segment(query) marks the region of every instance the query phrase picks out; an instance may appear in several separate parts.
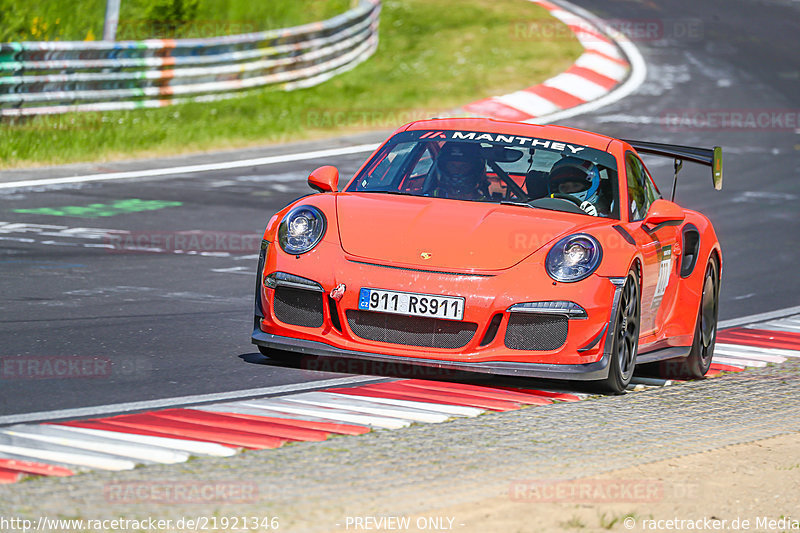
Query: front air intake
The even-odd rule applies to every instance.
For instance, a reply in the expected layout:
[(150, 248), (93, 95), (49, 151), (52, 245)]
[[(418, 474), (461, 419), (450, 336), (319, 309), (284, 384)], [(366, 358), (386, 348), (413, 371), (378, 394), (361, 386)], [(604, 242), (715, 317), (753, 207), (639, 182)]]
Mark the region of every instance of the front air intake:
[(561, 315), (556, 315), (532, 313), (511, 313), (506, 331), (504, 343), (507, 348), (516, 350), (549, 351), (558, 349), (566, 343), (568, 328), (568, 317)]
[(448, 349), (456, 349), (464, 347), (473, 337), (477, 330), (477, 324), (473, 323), (424, 317), (415, 317), (367, 311), (347, 310), (346, 314), (349, 326), (353, 333), (357, 336), (368, 340), (409, 346), (413, 346)]
[(275, 294), (273, 307), (276, 318), (280, 321), (292, 325), (310, 327), (321, 327), (323, 323), (323, 293), (315, 291), (282, 286), (278, 286), (275, 290)]

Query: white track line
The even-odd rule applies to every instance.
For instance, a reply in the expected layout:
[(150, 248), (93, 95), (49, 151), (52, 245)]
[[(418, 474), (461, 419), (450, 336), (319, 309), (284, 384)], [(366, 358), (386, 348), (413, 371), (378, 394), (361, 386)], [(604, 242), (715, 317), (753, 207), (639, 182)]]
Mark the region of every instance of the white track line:
[(575, 65), (591, 70), (610, 78), (620, 81), (627, 75), (628, 69), (624, 66), (596, 54), (587, 53), (582, 55), (576, 60)]
[(475, 417), (485, 412), (483, 409), (465, 406), (461, 406), (446, 404), (441, 404), (408, 400), (375, 397), (333, 393), (345, 397), (350, 397), (391, 405), (432, 410), (447, 414), (452, 417), (454, 416), (463, 417)]
[[(573, 25), (582, 26), (585, 21), (583, 19), (571, 12), (563, 9), (555, 9), (551, 10), (548, 10), (550, 15), (556, 18), (562, 22), (567, 25)], [(536, 0), (530, 0), (537, 4)]]
[(715, 350), (720, 349), (745, 355), (752, 354), (763, 354), (787, 357), (800, 357), (800, 352), (792, 350), (788, 350), (775, 348), (770, 348), (754, 347), (743, 345), (734, 344), (716, 343)]
[(544, 82), (543, 85), (549, 87), (558, 89), (582, 100), (588, 102), (600, 97), (608, 92), (606, 88), (583, 77), (572, 73), (562, 73)]
[(755, 322), (765, 322), (770, 320), (789, 317), (800, 313), (800, 306), (793, 307), (768, 312), (745, 316), (739, 318), (722, 321), (718, 324), (718, 328), (729, 328), (744, 325), (751, 325), (755, 326)]
[(240, 168), (306, 160), (311, 159), (333, 157), (374, 151), (380, 144), (363, 144), (353, 146), (282, 155), (270, 156), (251, 159), (163, 168), (121, 172), (116, 172), (59, 178), (53, 178), (0, 183), (0, 189), (65, 184), (81, 183), (97, 181), (106, 181), (150, 177), (156, 177)]
[(767, 363), (763, 361), (733, 357), (719, 356), (715, 354), (712, 359), (712, 361), (717, 363), (726, 364), (743, 365), (747, 367), (754, 367), (759, 368), (767, 366)]
[(229, 457), (235, 455), (236, 451), (232, 448), (213, 443), (153, 436), (103, 430), (69, 426), (64, 426), (56, 426), (66, 431), (70, 431), (81, 434), (94, 435), (136, 444), (151, 445), (187, 452), (193, 455), (202, 455), (218, 457)]
[(715, 347), (714, 353), (728, 357), (736, 357), (744, 359), (760, 360), (769, 363), (782, 363), (786, 361), (786, 357), (771, 354), (756, 352), (744, 352)]
[(794, 320), (780, 320), (774, 321), (745, 326), (746, 328), (753, 329), (762, 329), (795, 333), (800, 333), (800, 325)]
[(88, 407), (10, 415), (0, 417), (0, 425), (5, 425), (18, 423), (94, 417), (101, 415), (188, 405), (209, 402), (241, 399), (269, 395), (273, 395), (360, 383), (381, 380), (375, 377), (358, 376), (306, 382), (294, 384), (201, 395), (186, 396), (136, 402), (130, 402)]
[[(282, 412), (275, 410), (268, 410), (243, 402), (230, 403), (206, 405), (190, 408), (196, 410), (217, 413), (223, 413), (245, 414), (266, 417), (270, 417), (288, 420), (319, 422), (333, 424), (339, 424), (341, 421), (326, 418)], [(367, 424), (350, 424), (357, 425), (367, 427)]]
[(384, 429), (399, 429), (410, 425), (411, 421), (403, 419), (386, 417), (382, 417), (338, 409), (333, 409), (321, 407), (317, 407), (279, 400), (257, 400), (244, 403), (247, 405), (254, 405), (269, 410), (276, 410), (289, 413), (293, 413), (319, 417), (337, 421), (381, 428)]
[(540, 116), (555, 112), (559, 110), (558, 106), (550, 101), (531, 92), (523, 91), (518, 91), (509, 94), (493, 97), (494, 100), (532, 116)]
[(287, 396), (283, 398), (288, 401), (352, 411), (376, 415), (409, 420), (425, 423), (439, 423), (447, 421), (450, 417), (446, 414), (409, 407), (403, 408), (396, 406), (392, 407), (376, 402), (372, 402), (366, 399), (349, 398), (330, 393), (315, 392)]
[(11, 454), (24, 457), (28, 460), (40, 460), (44, 462), (53, 462), (68, 465), (74, 465), (96, 469), (114, 471), (131, 470), (136, 467), (136, 463), (128, 460), (101, 457), (70, 452), (52, 451), (42, 449), (0, 444), (0, 452)]
[(775, 322), (785, 326), (796, 327), (794, 328), (800, 327), (800, 316), (790, 316), (780, 320), (775, 321)]
[(81, 473), (91, 471), (88, 468), (72, 464), (62, 463), (56, 461), (39, 459), (35, 460), (27, 456), (22, 456), (15, 454), (0, 452), (0, 459), (6, 459), (18, 461), (32, 461), (68, 469), (75, 473)]
[(599, 41), (582, 43), (588, 54), (596, 53), (593, 55), (602, 54), (617, 59), (624, 60), (624, 57), (613, 44)]
[[(713, 359), (712, 360), (712, 364), (716, 364), (728, 366), (738, 368), (744, 371), (747, 367), (746, 366), (742, 364), (730, 363), (724, 363), (718, 362)], [(725, 371), (727, 370), (722, 370)]]
[(571, 28), (577, 39), (584, 48), (598, 44), (603, 44), (608, 45), (616, 50), (616, 48), (610, 40), (599, 35), (594, 31), (588, 31), (584, 29)]
[(0, 433), (62, 446), (107, 454), (127, 458), (141, 462), (172, 464), (184, 462), (189, 458), (189, 454), (140, 444), (135, 446), (112, 441), (74, 434), (73, 436), (63, 437), (64, 433), (58, 428), (50, 429), (46, 424), (33, 427), (19, 427), (4, 430)]

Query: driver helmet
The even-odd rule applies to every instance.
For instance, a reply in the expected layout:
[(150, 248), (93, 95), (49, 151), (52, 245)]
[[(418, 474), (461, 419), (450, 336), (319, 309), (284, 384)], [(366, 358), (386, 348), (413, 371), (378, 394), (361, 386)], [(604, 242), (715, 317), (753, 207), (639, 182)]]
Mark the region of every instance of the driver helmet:
[(549, 177), (549, 191), (551, 195), (557, 193), (568, 194), (584, 202), (588, 201), (593, 204), (597, 201), (600, 182), (600, 175), (597, 166), (590, 161), (572, 157), (564, 157), (552, 166)]
[(478, 188), (481, 179), (484, 175), (485, 163), (480, 153), (480, 145), (471, 143), (455, 142), (448, 142), (443, 145), (438, 156), (437, 165), (443, 179), (442, 184), (458, 192), (468, 192)]

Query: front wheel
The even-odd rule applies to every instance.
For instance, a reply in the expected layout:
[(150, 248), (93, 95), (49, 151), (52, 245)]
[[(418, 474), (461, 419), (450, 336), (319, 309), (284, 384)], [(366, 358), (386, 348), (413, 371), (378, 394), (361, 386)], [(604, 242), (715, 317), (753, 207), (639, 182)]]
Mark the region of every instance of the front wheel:
[(602, 390), (616, 394), (624, 392), (633, 377), (638, 349), (641, 312), (641, 303), (638, 273), (632, 269), (628, 274), (622, 292), (618, 307), (614, 330), (608, 333), (613, 334), (613, 342), (609, 364), (609, 373), (607, 378), (598, 383)]

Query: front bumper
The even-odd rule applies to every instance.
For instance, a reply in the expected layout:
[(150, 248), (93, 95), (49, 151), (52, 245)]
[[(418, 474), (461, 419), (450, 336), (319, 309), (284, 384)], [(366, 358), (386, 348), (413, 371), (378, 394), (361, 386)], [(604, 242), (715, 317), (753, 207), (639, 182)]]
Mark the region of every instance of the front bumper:
[[(514, 298), (521, 284), (518, 271), (480, 277), (447, 274), (445, 279), (435, 273), (365, 263), (343, 257), (339, 249), (326, 250), (322, 244), (307, 257), (286, 259), (280, 251), (266, 253), (270, 243), (264, 242), (256, 282), (255, 321), (252, 342), (260, 346), (311, 355), (388, 363), (404, 363), (432, 368), (555, 379), (582, 380), (599, 380), (607, 377), (611, 346), (609, 331), (615, 331), (614, 319), (623, 279), (592, 277), (576, 284), (558, 284), (540, 280), (529, 293)], [(446, 349), (373, 341), (355, 334), (345, 315), (347, 310), (358, 308), (357, 288), (363, 286), (408, 290), (415, 292), (458, 296), (468, 294), (464, 321), (478, 324), (471, 341), (459, 348)], [(566, 342), (557, 349), (508, 349), (505, 337), (510, 317), (510, 307), (525, 301), (548, 301), (562, 300), (579, 302), (586, 314), (569, 317)], [(305, 288), (321, 296), (323, 309), (317, 320), (298, 325), (291, 325), (278, 319), (275, 312), (275, 290), (264, 276), (287, 271), (305, 280)], [(326, 302), (329, 291), (341, 283), (351, 288), (334, 310)], [(496, 315), (504, 317), (489, 342), (483, 343)], [(521, 279), (532, 280), (529, 273)]]
[(589, 381), (605, 379), (608, 375), (608, 356), (603, 356), (599, 361), (585, 364), (553, 364), (492, 361), (488, 362), (465, 362), (427, 359), (415, 357), (406, 357), (341, 349), (321, 342), (280, 336), (266, 333), (256, 327), (253, 332), (252, 339), (253, 344), (269, 348), (290, 351), (306, 355), (324, 357), (344, 357), (369, 361), (398, 363), (471, 372), (539, 378)]

